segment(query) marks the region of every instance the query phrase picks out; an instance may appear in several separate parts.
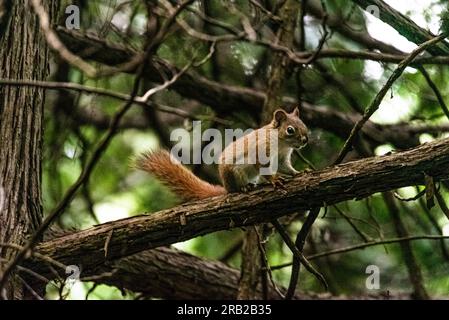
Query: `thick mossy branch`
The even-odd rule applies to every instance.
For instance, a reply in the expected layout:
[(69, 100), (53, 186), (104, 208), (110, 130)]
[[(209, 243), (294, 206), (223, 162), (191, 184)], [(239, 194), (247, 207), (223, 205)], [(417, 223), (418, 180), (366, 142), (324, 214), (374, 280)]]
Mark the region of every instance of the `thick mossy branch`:
[[(238, 293), (240, 274), (239, 270), (230, 267), (223, 262), (209, 260), (191, 255), (172, 248), (163, 247), (144, 251), (124, 258), (118, 259), (91, 270), (83, 271), (81, 277), (87, 281), (93, 281), (98, 284), (106, 284), (144, 294), (147, 297), (167, 299), (200, 299), (204, 300), (217, 299), (236, 299)], [(279, 297), (272, 286), (269, 286), (268, 299), (278, 299)], [(312, 298), (298, 293), (294, 298), (301, 299)], [(260, 286), (256, 289), (260, 295), (261, 290)]]
[[(425, 144), (410, 150), (383, 156), (368, 158), (325, 169), (320, 171), (303, 173), (285, 184), (285, 189), (279, 190), (267, 185), (248, 194), (232, 194), (184, 204), (167, 210), (106, 223), (95, 227), (40, 244), (36, 249), (40, 253), (67, 264), (81, 264), (84, 269), (99, 265), (106, 261), (122, 257), (145, 250), (175, 243), (217, 231), (261, 223), (302, 210), (329, 205), (348, 200), (364, 198), (375, 193), (423, 183), (425, 174), (433, 177), (435, 181), (449, 179), (449, 138)], [(105, 243), (107, 243), (107, 255), (105, 255)]]

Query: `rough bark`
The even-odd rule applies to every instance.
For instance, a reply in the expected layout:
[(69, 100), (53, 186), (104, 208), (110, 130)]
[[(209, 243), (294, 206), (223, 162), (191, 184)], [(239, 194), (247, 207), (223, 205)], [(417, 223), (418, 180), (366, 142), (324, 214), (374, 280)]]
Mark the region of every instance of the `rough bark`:
[[(272, 112), (282, 104), (282, 92), (283, 84), (288, 76), (290, 61), (288, 57), (282, 53), (275, 53), (271, 67), (266, 93), (266, 97), (264, 102), (262, 118), (265, 123), (271, 122)], [(282, 20), (282, 23), (276, 35), (276, 41), (280, 44), (286, 47), (293, 47), (294, 37), (294, 32), (298, 15), (300, 8), (300, 3), (295, 0), (287, 0), (280, 10), (279, 15)]]
[[(320, 207), (354, 199), (361, 199), (375, 193), (423, 183), (424, 179), (424, 172), (436, 181), (449, 178), (449, 139), (443, 139), (406, 151), (347, 163), (319, 171), (304, 173), (285, 184), (285, 190), (274, 190), (272, 186), (266, 186), (246, 194), (232, 194), (186, 204), (152, 214), (134, 217), (111, 222), (40, 244), (36, 250), (66, 264), (82, 264), (85, 269), (101, 264), (108, 259), (114, 259), (149, 249), (182, 241), (216, 231), (265, 222), (301, 210), (306, 210), (312, 207)], [(108, 241), (107, 258), (103, 249)], [(78, 261), (73, 261), (73, 257), (77, 257)]]
[(242, 300), (248, 300), (263, 299), (262, 293), (260, 290), (259, 285), (261, 282), (261, 278), (264, 277), (264, 272), (262, 262), (262, 254), (259, 248), (259, 244), (261, 240), (258, 236), (258, 232), (261, 233), (263, 228), (260, 226), (255, 226), (245, 231), (242, 249), (241, 252), (242, 259), (241, 266), (241, 276), (239, 281), (239, 285), (237, 299)]
[[(128, 257), (113, 261), (96, 269), (89, 270), (87, 276), (92, 275), (107, 274), (108, 276), (98, 278), (94, 282), (111, 285), (141, 293), (149, 297), (168, 299), (235, 299), (237, 295), (240, 275), (239, 271), (220, 262), (203, 259), (169, 248), (163, 247), (152, 250), (145, 251)], [(275, 298), (274, 294), (269, 298)], [(108, 274), (113, 270), (112, 275)]]
[[(38, 88), (24, 87), (0, 86), (0, 184), (3, 208), (0, 208), (0, 242), (23, 244), (26, 239), (40, 223), (42, 215), (41, 196), (42, 118), (43, 114), (44, 90)], [(0, 38), (0, 68), (3, 78), (44, 80), (48, 72), (48, 50), (39, 28), (38, 20), (27, 3), (23, 1), (12, 2), (9, 22)], [(19, 299), (24, 297), (22, 286), (13, 276), (6, 288), (5, 297)], [(14, 256), (14, 252), (0, 247), (0, 256), (10, 261)], [(46, 10), (55, 10), (56, 1), (45, 1)]]

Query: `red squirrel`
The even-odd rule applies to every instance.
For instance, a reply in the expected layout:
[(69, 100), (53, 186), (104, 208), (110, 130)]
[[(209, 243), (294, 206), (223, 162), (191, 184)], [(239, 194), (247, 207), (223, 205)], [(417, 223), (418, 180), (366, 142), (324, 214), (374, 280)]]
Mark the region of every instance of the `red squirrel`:
[[(143, 153), (136, 161), (136, 167), (150, 173), (167, 186), (185, 201), (202, 199), (234, 192), (246, 192), (254, 186), (253, 182), (257, 179), (259, 183), (269, 180), (273, 183), (279, 180), (281, 176), (295, 176), (298, 172), (291, 166), (291, 156), (293, 149), (304, 147), (308, 141), (308, 129), (299, 117), (299, 111), (296, 107), (293, 112), (288, 113), (281, 109), (274, 111), (272, 121), (268, 124), (238, 139), (226, 147), (220, 156), (219, 167), (219, 173), (223, 186), (211, 184), (199, 178), (177, 161), (173, 159), (168, 151), (164, 150)], [(271, 175), (260, 175), (262, 167), (267, 167), (267, 163), (261, 163), (259, 155), (263, 151), (268, 157), (270, 164), (276, 161), (277, 168)], [(273, 139), (277, 140), (273, 151)], [(254, 161), (249, 161), (251, 156)]]

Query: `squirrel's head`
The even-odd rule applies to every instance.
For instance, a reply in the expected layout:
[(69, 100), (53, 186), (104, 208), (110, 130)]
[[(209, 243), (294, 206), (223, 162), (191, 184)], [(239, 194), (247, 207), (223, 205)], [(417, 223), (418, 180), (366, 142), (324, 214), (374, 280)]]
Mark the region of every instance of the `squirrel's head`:
[(307, 144), (308, 140), (308, 130), (304, 123), (300, 119), (299, 109), (297, 107), (290, 113), (288, 113), (282, 109), (278, 109), (274, 111), (273, 116), (272, 124), (273, 128), (278, 129), (278, 136), (281, 141), (287, 145), (292, 148), (299, 148), (303, 147)]

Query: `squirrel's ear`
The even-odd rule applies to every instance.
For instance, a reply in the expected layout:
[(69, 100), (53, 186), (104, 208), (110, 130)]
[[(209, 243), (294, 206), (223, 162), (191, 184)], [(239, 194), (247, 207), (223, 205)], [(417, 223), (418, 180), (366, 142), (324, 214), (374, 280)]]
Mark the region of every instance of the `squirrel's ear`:
[(282, 109), (278, 109), (274, 111), (273, 115), (273, 119), (276, 124), (278, 124), (275, 126), (277, 126), (283, 121), (287, 118), (287, 116), (286, 112)]
[(299, 118), (300, 116), (299, 108), (297, 107), (296, 106), (292, 113), (292, 115), (293, 115)]

